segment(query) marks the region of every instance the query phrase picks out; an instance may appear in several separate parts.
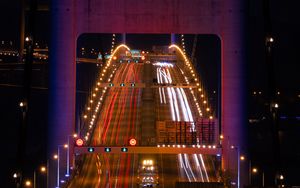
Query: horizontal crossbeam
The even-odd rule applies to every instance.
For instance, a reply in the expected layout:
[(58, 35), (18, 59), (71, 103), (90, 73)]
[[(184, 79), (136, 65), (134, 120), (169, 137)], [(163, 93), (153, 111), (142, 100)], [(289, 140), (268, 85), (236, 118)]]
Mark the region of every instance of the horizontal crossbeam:
[(108, 153), (116, 154), (120, 153), (141, 154), (178, 154), (182, 153), (189, 154), (203, 154), (216, 155), (220, 155), (221, 153), (221, 149), (222, 148), (213, 146), (199, 147), (196, 146), (192, 147), (186, 147), (174, 145), (169, 146), (167, 145), (159, 145), (161, 146), (153, 147), (145, 147), (133, 146), (123, 147), (111, 146), (113, 147), (107, 146), (98, 146), (92, 147), (94, 146), (75, 147), (74, 150), (75, 154), (82, 154), (101, 153), (99, 154)]
[(176, 83), (172, 84), (154, 84), (136, 83), (99, 83), (101, 84), (97, 86), (105, 88), (103, 87), (111, 88), (109, 87), (122, 88), (122, 87), (126, 88), (130, 87), (131, 88), (164, 88), (168, 88), (172, 87), (177, 88), (197, 88), (197, 86), (193, 84)]

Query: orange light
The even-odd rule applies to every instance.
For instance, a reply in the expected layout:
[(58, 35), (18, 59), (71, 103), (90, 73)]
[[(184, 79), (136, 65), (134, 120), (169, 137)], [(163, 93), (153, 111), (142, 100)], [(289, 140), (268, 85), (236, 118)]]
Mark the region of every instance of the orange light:
[(253, 173), (257, 173), (258, 172), (257, 168), (253, 168), (252, 171)]
[(77, 139), (76, 142), (77, 147), (78, 146), (82, 146), (83, 144), (83, 140), (81, 139)]
[(131, 138), (129, 141), (130, 146), (134, 146), (138, 143), (137, 142), (135, 138)]

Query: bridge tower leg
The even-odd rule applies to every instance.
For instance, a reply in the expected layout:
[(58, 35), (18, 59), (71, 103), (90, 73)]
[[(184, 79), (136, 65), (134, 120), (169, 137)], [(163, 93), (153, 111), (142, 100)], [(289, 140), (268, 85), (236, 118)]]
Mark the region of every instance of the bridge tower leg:
[[(56, 154), (58, 145), (65, 144), (67, 143), (68, 135), (74, 133), (75, 119), (75, 110), (76, 70), (75, 57), (76, 37), (75, 35), (74, 0), (53, 0), (51, 3), (51, 24), (52, 28), (51, 33), (51, 40), (49, 54), (50, 52), (49, 73), (49, 94), (48, 139), (49, 176), (49, 187), (55, 187), (54, 183), (57, 176), (56, 171), (56, 167), (57, 161), (53, 160), (53, 155)], [(60, 176), (64, 176), (66, 171), (66, 163), (60, 165), (62, 174), (61, 172)], [(60, 157), (64, 159), (65, 155), (65, 151), (64, 151)]]
[[(221, 68), (222, 76), (221, 93), (222, 91), (221, 100), (221, 113), (222, 133), (224, 137), (222, 142), (223, 150), (223, 163), (222, 165), (223, 169), (230, 173), (233, 180), (236, 184), (236, 187), (242, 187), (248, 183), (248, 168), (247, 147), (246, 143), (247, 139), (246, 134), (247, 129), (246, 112), (246, 76), (245, 71), (246, 67), (245, 48), (245, 32), (244, 28), (245, 16), (245, 5), (243, 1), (234, 0), (230, 0), (223, 3), (222, 12), (223, 21), (220, 35), (221, 39), (222, 55), (222, 63)], [(241, 162), (239, 158), (242, 155), (246, 156), (246, 160)]]

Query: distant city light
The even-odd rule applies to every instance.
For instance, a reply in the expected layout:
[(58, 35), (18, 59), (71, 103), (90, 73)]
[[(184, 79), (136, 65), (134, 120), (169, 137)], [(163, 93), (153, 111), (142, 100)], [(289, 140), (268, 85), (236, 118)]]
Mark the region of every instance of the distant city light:
[(284, 176), (282, 175), (280, 175), (279, 179), (282, 180), (284, 179)]
[(31, 186), (31, 181), (30, 180), (26, 180), (25, 183), (26, 188), (27, 187)]
[(41, 172), (46, 172), (46, 167), (44, 166), (43, 165), (40, 169)]
[(221, 133), (220, 138), (220, 139), (224, 139), (224, 137)]

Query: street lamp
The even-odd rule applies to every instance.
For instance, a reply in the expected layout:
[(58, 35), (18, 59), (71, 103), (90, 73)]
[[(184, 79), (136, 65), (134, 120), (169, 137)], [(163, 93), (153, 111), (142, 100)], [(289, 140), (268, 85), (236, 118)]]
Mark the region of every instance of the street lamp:
[(31, 183), (32, 184), (30, 180), (26, 180), (25, 183), (25, 187), (31, 187)]
[(56, 188), (59, 188), (60, 183), (59, 179), (60, 180), (59, 174), (60, 172), (59, 168), (60, 158), (60, 148), (62, 147), (66, 149), (67, 147), (68, 149), (68, 145), (66, 144), (62, 145), (58, 145), (57, 150), (57, 154), (54, 155), (54, 159), (57, 159), (57, 184)]
[[(255, 167), (253, 168), (252, 168), (251, 172), (254, 174), (256, 174), (260, 171)], [(264, 172), (262, 169), (262, 186), (263, 188), (265, 183), (264, 176)], [(250, 182), (251, 184), (251, 179)]]
[[(36, 169), (34, 170), (33, 179), (33, 188), (36, 188)], [(40, 170), (41, 173), (46, 173), (47, 170), (45, 166), (41, 166), (39, 170)]]
[(72, 139), (77, 138), (77, 134), (72, 134), (74, 135), (68, 135), (68, 143), (67, 146), (68, 144), (67, 151), (67, 168), (66, 177), (69, 177), (70, 173), (69, 174), (70, 166), (70, 138), (69, 140), (70, 137), (74, 138)]
[(237, 172), (238, 170), (237, 177), (238, 175), (237, 180), (237, 187), (240, 188), (240, 161), (243, 160), (241, 161), (245, 160), (245, 157), (242, 155), (241, 157), (240, 152), (240, 147), (236, 146), (233, 146), (232, 144), (231, 149), (236, 149), (237, 151), (237, 165), (238, 167)]

